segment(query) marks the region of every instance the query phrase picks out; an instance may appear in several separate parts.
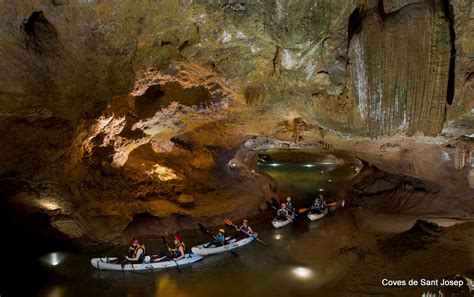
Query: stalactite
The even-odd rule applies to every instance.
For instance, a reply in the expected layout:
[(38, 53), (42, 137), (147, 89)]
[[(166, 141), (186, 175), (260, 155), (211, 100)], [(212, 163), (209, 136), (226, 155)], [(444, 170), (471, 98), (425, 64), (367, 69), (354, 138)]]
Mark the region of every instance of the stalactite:
[(474, 189), (474, 138), (466, 136), (462, 136), (455, 139), (453, 139), (444, 144), (445, 147), (451, 147), (455, 146), (454, 163), (454, 167), (459, 170), (462, 170), (466, 165), (466, 159), (468, 163), (470, 168), (468, 175), (468, 179), (470, 187)]

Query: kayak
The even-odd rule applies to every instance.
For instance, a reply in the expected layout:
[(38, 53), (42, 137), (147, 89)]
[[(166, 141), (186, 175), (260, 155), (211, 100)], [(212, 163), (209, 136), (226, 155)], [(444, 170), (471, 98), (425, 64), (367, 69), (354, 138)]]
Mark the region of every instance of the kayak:
[(293, 213), (290, 217), (290, 219), (284, 220), (279, 220), (276, 218), (275, 218), (271, 221), (272, 225), (276, 228), (280, 228), (285, 226), (291, 223), (295, 218), (295, 213)]
[(312, 221), (314, 221), (322, 218), (328, 214), (329, 210), (329, 209), (327, 206), (323, 211), (322, 213), (316, 213), (308, 212), (307, 217)]
[[(117, 257), (99, 258), (95, 258), (91, 259), (92, 266), (100, 270), (107, 270), (130, 271), (138, 271), (158, 269), (180, 266), (196, 262), (204, 258), (200, 255), (190, 254), (185, 254), (185, 257), (181, 259), (176, 261), (170, 260), (170, 258), (166, 256), (161, 257), (154, 255), (150, 256), (146, 256), (144, 262), (139, 264), (135, 264), (127, 263), (122, 267), (122, 263), (113, 263), (113, 261), (117, 260)], [(149, 260), (153, 259), (153, 261)]]
[(240, 247), (247, 244), (251, 242), (257, 237), (258, 237), (258, 233), (254, 232), (253, 235), (242, 239), (238, 241), (237, 242), (235, 238), (229, 240), (229, 243), (223, 246), (212, 247), (206, 248), (205, 247), (208, 243), (202, 244), (191, 248), (192, 253), (199, 255), (207, 255), (221, 253)]

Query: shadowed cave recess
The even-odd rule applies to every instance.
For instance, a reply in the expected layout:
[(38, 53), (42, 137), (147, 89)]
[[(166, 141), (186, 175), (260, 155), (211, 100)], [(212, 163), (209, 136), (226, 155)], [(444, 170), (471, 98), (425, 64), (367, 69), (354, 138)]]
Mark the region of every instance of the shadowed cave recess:
[[(352, 228), (350, 234), (358, 234), (383, 216), (403, 218), (393, 223), (393, 229), (376, 230), (385, 235), (394, 233), (414, 241), (424, 236), (468, 231), (452, 224), (472, 223), (474, 188), (474, 4), (466, 0), (249, 1), (100, 1), (54, 0), (50, 1), (4, 1), (0, 5), (4, 15), (0, 32), (0, 133), (3, 139), (0, 149), (0, 213), (3, 233), (18, 242), (22, 253), (34, 242), (42, 241), (33, 256), (61, 249), (80, 253), (107, 249), (126, 244), (133, 238), (196, 232), (198, 223), (217, 228), (227, 216), (236, 221), (250, 217), (261, 228), (272, 228), (266, 220), (271, 216), (266, 201), (293, 196), (299, 207), (307, 207), (319, 193), (337, 200), (341, 228)], [(370, 248), (344, 242), (337, 255), (351, 254), (361, 262)], [(350, 278), (341, 279), (342, 288), (336, 290), (335, 279), (328, 283), (335, 297), (350, 293)], [(377, 243), (380, 254), (396, 253), (392, 239)], [(418, 222), (410, 229), (417, 219), (431, 220), (447, 230)], [(450, 270), (444, 276), (468, 273)]]

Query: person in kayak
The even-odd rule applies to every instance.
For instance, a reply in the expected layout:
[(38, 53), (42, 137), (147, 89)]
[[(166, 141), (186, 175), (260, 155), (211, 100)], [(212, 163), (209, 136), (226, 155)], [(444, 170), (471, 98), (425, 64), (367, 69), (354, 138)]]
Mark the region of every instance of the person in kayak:
[(283, 221), (287, 220), (289, 216), (287, 208), (285, 203), (283, 203), (282, 202), (281, 207), (277, 212), (277, 220)]
[(290, 215), (294, 213), (295, 209), (291, 201), (291, 197), (287, 197), (286, 208), (288, 211), (288, 212)]
[(144, 245), (141, 245), (139, 240), (135, 238), (134, 238), (132, 242), (132, 246), (129, 249), (129, 254), (131, 254), (131, 256), (126, 256), (125, 259), (126, 259), (128, 263), (143, 263), (143, 262), (145, 258), (145, 253), (146, 249)]
[(225, 230), (221, 228), (222, 229), (219, 229), (218, 233), (215, 237), (214, 235), (214, 241), (211, 242), (205, 246), (205, 248), (216, 247), (225, 245)]
[(321, 203), (320, 202), (320, 198), (315, 198), (315, 201), (313, 205), (311, 205), (310, 210), (313, 213), (322, 213)]
[(236, 226), (236, 230), (239, 231), (239, 232), (236, 237), (237, 242), (238, 241), (249, 236), (252, 236), (253, 232), (252, 228), (251, 228), (247, 219), (244, 219), (243, 222), (242, 227), (241, 225), (238, 229)]
[(325, 208), (327, 205), (327, 201), (322, 194), (319, 194), (319, 199), (321, 207), (321, 208)]
[(174, 238), (175, 248), (169, 248), (169, 253), (170, 251), (171, 255), (175, 261), (184, 258), (185, 254), (185, 245), (183, 241), (181, 236), (177, 235), (176, 234)]

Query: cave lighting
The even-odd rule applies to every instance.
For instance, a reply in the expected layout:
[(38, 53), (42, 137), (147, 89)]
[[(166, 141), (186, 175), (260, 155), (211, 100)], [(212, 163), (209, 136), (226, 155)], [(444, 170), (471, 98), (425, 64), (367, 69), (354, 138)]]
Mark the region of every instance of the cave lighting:
[(324, 170), (322, 170), (321, 173), (324, 174)]
[(174, 172), (172, 169), (158, 164), (155, 164), (150, 171), (146, 172), (152, 176), (156, 176), (162, 181), (166, 181), (170, 180), (179, 179), (179, 178)]
[(58, 252), (55, 252), (44, 255), (40, 259), (42, 262), (48, 264), (46, 265), (56, 266), (58, 265), (64, 260), (65, 256), (64, 254)]
[(322, 192), (325, 190), (321, 188), (320, 187), (319, 191)]
[(274, 237), (276, 240), (280, 240), (282, 237), (280, 234), (276, 234)]
[(269, 165), (269, 166), (276, 167), (280, 166), (283, 164), (276, 163), (272, 163), (270, 164)]
[(333, 180), (329, 179), (328, 182), (331, 183), (332, 181)]
[(42, 208), (48, 210), (56, 210), (60, 208), (60, 206), (56, 203), (54, 201), (48, 200), (39, 200), (41, 201), (37, 201), (38, 205)]
[(312, 273), (313, 272), (309, 269), (304, 267), (297, 267), (292, 269), (292, 273), (297, 277), (302, 279), (306, 279), (310, 277), (311, 277)]
[(310, 168), (310, 167), (314, 167), (317, 165), (311, 164), (305, 164), (302, 166)]

